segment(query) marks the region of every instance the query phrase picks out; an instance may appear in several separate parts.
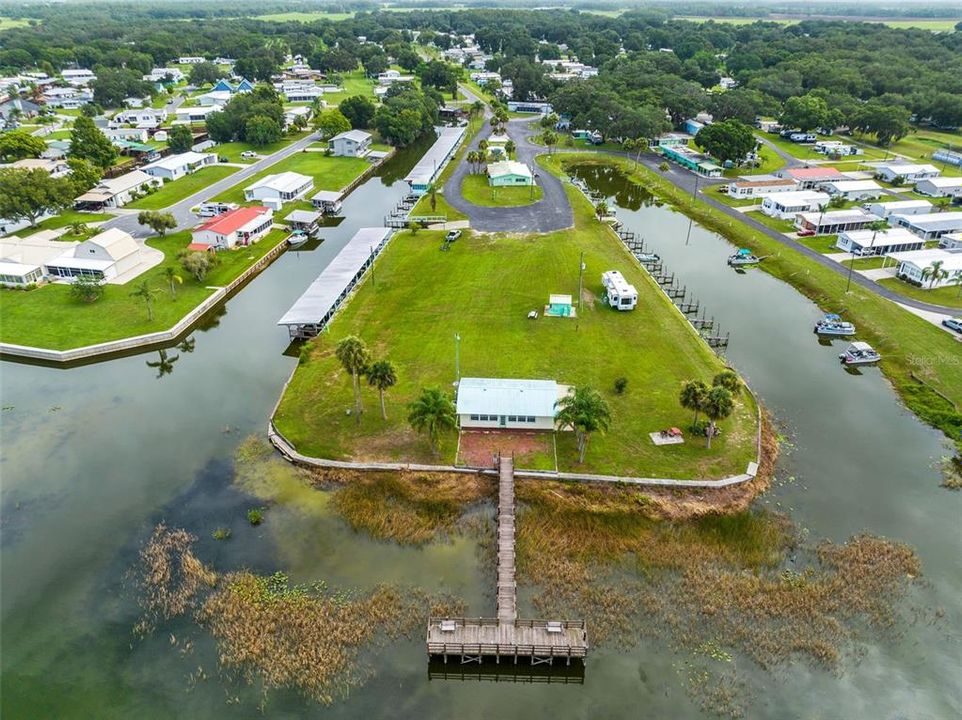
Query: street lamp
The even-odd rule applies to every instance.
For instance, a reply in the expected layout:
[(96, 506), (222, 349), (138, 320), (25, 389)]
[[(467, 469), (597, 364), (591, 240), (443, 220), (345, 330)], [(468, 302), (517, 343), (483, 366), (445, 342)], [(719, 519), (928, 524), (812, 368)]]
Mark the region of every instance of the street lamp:
[(456, 376), (456, 383), (459, 383), (460, 379), (460, 363), (459, 350), (460, 342), (461, 338), (459, 333), (455, 332), (454, 336), (455, 344), (455, 354)]

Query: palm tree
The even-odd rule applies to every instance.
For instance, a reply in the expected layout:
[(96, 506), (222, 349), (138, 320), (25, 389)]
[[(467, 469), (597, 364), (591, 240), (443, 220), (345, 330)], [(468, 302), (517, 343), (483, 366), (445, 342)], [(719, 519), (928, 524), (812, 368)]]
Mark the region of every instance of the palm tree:
[(554, 132), (550, 130), (546, 130), (542, 135), (542, 140), (544, 144), (548, 149), (550, 155), (552, 151), (553, 146), (558, 143), (558, 135)]
[(732, 394), (728, 389), (718, 386), (711, 389), (706, 396), (703, 410), (709, 419), (709, 426), (707, 434), (707, 447), (711, 448), (711, 441), (714, 434), (717, 421), (724, 419), (731, 415), (734, 409), (734, 403)]
[(697, 424), (699, 412), (703, 410), (705, 405), (705, 401), (709, 390), (706, 384), (701, 381), (689, 380), (683, 384), (680, 392), (679, 399), (681, 406), (694, 412), (693, 425)]
[(472, 103), (470, 109), (470, 113), (472, 116), (477, 115), (483, 112), (485, 106), (482, 100), (477, 100)]
[(556, 420), (560, 428), (571, 427), (575, 432), (579, 457), (579, 463), (583, 463), (589, 439), (592, 432), (605, 432), (610, 427), (611, 413), (607, 402), (599, 392), (588, 386), (580, 386), (556, 402)]
[(505, 151), (509, 158), (516, 151), (516, 146), (515, 142), (509, 139), (505, 144)]
[(941, 269), (945, 262), (941, 260), (937, 260), (932, 262), (930, 266), (923, 271), (923, 279), (928, 278), (929, 280), (929, 287), (932, 288), (936, 282), (946, 277), (947, 277), (947, 272)]
[(351, 335), (344, 338), (338, 342), (335, 348), (335, 355), (345, 370), (351, 375), (354, 394), (356, 423), (360, 423), (360, 417), (363, 410), (361, 402), (360, 377), (366, 371), (370, 357), (370, 353), (364, 341), (356, 336)]
[(182, 277), (178, 275), (176, 269), (171, 266), (164, 267), (164, 276), (168, 283), (172, 299), (176, 299), (176, 284), (181, 284), (183, 281)]
[(595, 213), (596, 217), (600, 220), (608, 215), (609, 211), (609, 208), (607, 204), (604, 200), (600, 200), (595, 206)]
[(394, 364), (386, 360), (381, 360), (373, 363), (367, 370), (367, 379), (369, 385), (378, 389), (383, 420), (387, 420), (384, 393), (397, 383), (397, 372)]
[(959, 289), (958, 297), (962, 298), (962, 270), (955, 270), (949, 280), (950, 284), (955, 284)]
[(153, 320), (152, 307), (153, 298), (159, 291), (156, 289), (150, 287), (148, 282), (145, 278), (137, 287), (134, 291), (130, 293), (130, 297), (138, 297), (143, 299), (146, 305), (148, 318), (149, 322)]
[(487, 151), (489, 145), (487, 139), (481, 139), (478, 144), (479, 159), (479, 163), (483, 165), (486, 161), (488, 155)]
[(450, 397), (437, 388), (423, 389), (418, 399), (409, 406), (408, 421), (417, 432), (426, 432), (434, 455), (438, 456), (440, 449), (441, 432), (453, 430), (457, 427), (457, 419), (456, 408)]
[(471, 168), (472, 173), (477, 173), (477, 166), (479, 162), (479, 153), (476, 151), (468, 151), (466, 158)]
[(78, 236), (82, 235), (88, 232), (88, 227), (84, 222), (77, 222), (71, 223), (70, 227), (70, 231), (72, 235)]
[(740, 392), (742, 387), (741, 382), (737, 374), (730, 370), (725, 370), (715, 376), (712, 382), (713, 387), (723, 387), (728, 390), (733, 396), (737, 396)]
[(159, 356), (159, 361), (146, 361), (147, 366), (158, 370), (157, 378), (160, 378), (173, 372), (173, 365), (179, 358), (178, 354), (169, 358), (165, 349), (158, 350)]

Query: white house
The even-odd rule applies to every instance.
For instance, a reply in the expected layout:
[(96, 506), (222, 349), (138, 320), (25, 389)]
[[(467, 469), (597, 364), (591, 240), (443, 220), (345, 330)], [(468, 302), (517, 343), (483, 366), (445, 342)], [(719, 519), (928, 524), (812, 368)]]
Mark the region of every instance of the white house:
[(212, 107), (220, 109), (227, 105), (233, 95), (230, 91), (224, 90), (213, 90), (198, 96), (197, 101), (201, 107)]
[(613, 270), (602, 273), (602, 281), (609, 306), (621, 311), (633, 310), (637, 305), (638, 295), (636, 288), (625, 280), (620, 271)]
[(932, 197), (957, 197), (962, 196), (962, 177), (940, 177), (936, 178), (930, 178), (919, 181), (915, 186), (915, 192)]
[(66, 69), (61, 72), (62, 79), (69, 84), (77, 86), (85, 86), (97, 79), (95, 74), (90, 69)]
[(372, 139), (371, 134), (361, 130), (350, 130), (339, 134), (331, 138), (329, 143), (333, 151), (333, 156), (346, 157), (363, 157), (369, 152)]
[(940, 176), (941, 172), (938, 168), (930, 164), (903, 163), (881, 163), (875, 166), (875, 174), (881, 179), (887, 182), (901, 182), (914, 183), (920, 180)]
[(83, 87), (49, 87), (43, 90), (44, 101), (46, 105), (53, 108), (70, 109), (78, 109), (88, 104), (93, 101), (93, 93), (89, 90)]
[[(896, 276), (924, 289), (943, 287), (954, 283), (956, 273), (962, 272), (962, 250), (949, 250), (937, 248), (901, 253), (894, 253), (889, 256), (897, 262)], [(933, 277), (933, 271), (937, 268), (940, 273), (939, 277)]]
[(107, 128), (101, 129), (104, 135), (113, 142), (122, 141), (146, 143), (149, 137), (149, 134), (146, 128), (137, 128), (121, 127), (119, 128)]
[(145, 166), (141, 169), (149, 175), (166, 180), (174, 180), (190, 174), (203, 167), (212, 165), (217, 161), (217, 156), (213, 154), (188, 151), (188, 152), (172, 155)]
[(914, 215), (907, 215), (895, 214), (890, 217), (890, 222), (894, 225), (904, 227), (924, 239), (937, 239), (946, 234), (962, 232), (962, 210), (953, 212), (933, 213)]
[(869, 229), (847, 231), (839, 234), (836, 245), (840, 250), (861, 256), (883, 255), (896, 252), (903, 252), (924, 249), (925, 241), (904, 228), (891, 228), (875, 232)]
[(110, 280), (135, 269), (141, 262), (141, 249), (129, 234), (117, 228), (113, 228), (105, 231), (72, 247), (61, 255), (50, 260), (45, 264), (49, 276), (70, 279), (81, 276), (104, 280)]
[(185, 77), (184, 73), (179, 68), (166, 67), (161, 68), (153, 68), (150, 73), (144, 75), (143, 80), (148, 82), (159, 83), (170, 81), (176, 83), (183, 81)]
[(291, 126), (300, 118), (307, 120), (311, 117), (312, 111), (310, 107), (306, 106), (285, 107), (283, 114), (284, 125), (285, 129)]
[[(205, 62), (205, 58), (198, 56), (180, 56), (177, 61), (178, 64), (187, 65), (199, 64)], [(215, 62), (222, 63), (226, 63), (229, 61), (223, 58), (219, 58)]]
[(940, 239), (939, 244), (940, 248), (949, 250), (958, 249), (962, 249), (962, 233), (951, 233), (943, 235)]
[(495, 187), (528, 186), (535, 185), (532, 171), (526, 164), (514, 161), (506, 160), (487, 164), (487, 172), (489, 185)]
[(168, 115), (166, 109), (140, 108), (131, 108), (118, 113), (111, 119), (110, 124), (115, 125), (131, 124), (143, 127), (155, 128), (160, 126), (167, 118)]
[(269, 232), (273, 224), (273, 212), (270, 208), (262, 206), (236, 208), (216, 216), (196, 228), (192, 232), (192, 243), (215, 249), (229, 249), (239, 245), (244, 246), (255, 243)]
[(781, 219), (791, 219), (801, 212), (816, 211), (824, 207), (829, 201), (829, 196), (825, 193), (809, 190), (796, 190), (798, 191), (779, 192), (766, 195), (762, 203), (761, 210), (764, 214)]
[(931, 202), (923, 200), (907, 200), (905, 201), (883, 202), (876, 202), (868, 204), (864, 206), (866, 210), (886, 220), (890, 215), (897, 214), (905, 215), (930, 213), (933, 206)]
[(847, 156), (863, 154), (863, 150), (860, 147), (835, 140), (815, 141), (814, 149), (817, 153), (828, 155)]
[(875, 199), (881, 196), (884, 192), (882, 187), (872, 180), (837, 180), (823, 183), (820, 183), (819, 188), (827, 192), (832, 196), (839, 196), (843, 197), (847, 200), (852, 200), (856, 201), (863, 200)]
[(461, 378), (457, 392), (456, 409), (462, 429), (472, 428), (553, 431), (555, 427), (556, 404), (560, 395), (559, 385), (552, 380), (505, 379), (496, 378)]
[(266, 176), (244, 189), (244, 193), (246, 201), (259, 201), (275, 210), (279, 209), (286, 202), (303, 198), (312, 188), (314, 182), (312, 177), (288, 171)]
[(797, 184), (792, 178), (780, 178), (770, 175), (765, 175), (756, 177), (748, 176), (741, 177), (727, 186), (727, 192), (731, 198), (751, 198), (774, 193), (784, 193), (793, 191), (797, 189)]
[(182, 124), (187, 123), (200, 123), (205, 122), (206, 116), (212, 112), (220, 111), (220, 107), (214, 105), (203, 107), (198, 106), (190, 107), (181, 107), (176, 109), (175, 114), (177, 122)]
[(114, 178), (101, 180), (94, 188), (75, 199), (75, 205), (78, 209), (99, 210), (110, 208), (119, 208), (131, 201), (134, 194), (143, 192), (150, 188), (162, 185), (162, 179), (154, 177), (140, 170), (136, 170)]
[(395, 83), (409, 83), (413, 81), (414, 77), (410, 75), (404, 75), (396, 70), (391, 69), (379, 74), (377, 78), (379, 85), (391, 85)]
[(3, 167), (8, 167), (25, 170), (33, 170), (38, 169), (46, 171), (51, 177), (56, 178), (64, 177), (70, 173), (70, 167), (67, 162), (63, 159), (25, 158)]
[(41, 266), (21, 263), (0, 259), (0, 286), (9, 287), (21, 287), (39, 282), (45, 275)]
[(813, 233), (817, 235), (836, 234), (849, 231), (865, 229), (869, 224), (881, 220), (878, 216), (857, 209), (820, 212), (803, 212), (796, 214), (794, 226), (800, 231)]

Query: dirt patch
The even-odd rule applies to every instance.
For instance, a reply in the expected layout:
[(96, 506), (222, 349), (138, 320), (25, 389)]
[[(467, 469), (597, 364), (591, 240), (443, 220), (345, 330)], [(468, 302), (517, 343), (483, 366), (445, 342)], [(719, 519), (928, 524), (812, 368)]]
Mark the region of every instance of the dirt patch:
[(496, 463), (495, 457), (499, 454), (514, 456), (516, 466), (523, 467), (525, 458), (536, 455), (553, 454), (551, 433), (501, 430), (463, 430), (460, 438), (459, 463), (473, 467), (494, 468)]

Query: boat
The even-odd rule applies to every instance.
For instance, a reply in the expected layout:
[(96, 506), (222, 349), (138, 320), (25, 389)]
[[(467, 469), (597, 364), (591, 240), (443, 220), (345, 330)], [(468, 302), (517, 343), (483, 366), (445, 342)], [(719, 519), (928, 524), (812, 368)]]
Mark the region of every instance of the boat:
[(294, 230), (288, 238), (289, 247), (298, 247), (306, 243), (310, 238), (309, 234), (301, 230)]
[(839, 355), (839, 358), (844, 365), (852, 366), (857, 365), (872, 364), (878, 362), (881, 358), (880, 354), (873, 349), (868, 343), (862, 342), (853, 342), (845, 352)]
[(727, 261), (729, 266), (738, 267), (750, 266), (757, 265), (762, 259), (756, 256), (747, 248), (740, 248), (738, 252), (728, 257)]
[(643, 252), (635, 253), (635, 257), (642, 263), (651, 263), (660, 261), (660, 256), (655, 253)]
[(840, 316), (836, 314), (826, 314), (823, 319), (819, 320), (814, 327), (814, 332), (820, 335), (839, 336), (850, 336), (855, 334), (855, 327), (852, 323), (841, 320)]

